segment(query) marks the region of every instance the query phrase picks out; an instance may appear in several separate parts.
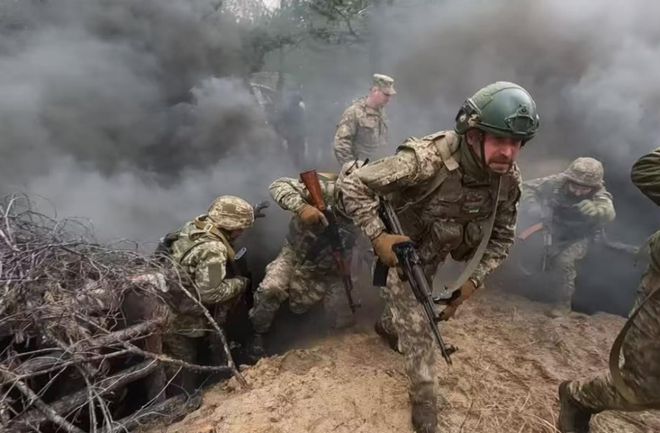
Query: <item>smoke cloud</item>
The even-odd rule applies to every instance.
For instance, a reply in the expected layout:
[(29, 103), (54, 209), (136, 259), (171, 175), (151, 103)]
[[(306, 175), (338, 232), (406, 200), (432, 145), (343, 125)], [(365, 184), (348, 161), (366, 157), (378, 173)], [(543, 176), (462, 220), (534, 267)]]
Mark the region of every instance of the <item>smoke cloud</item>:
[[(267, 197), (266, 185), (280, 175), (294, 176), (298, 170), (282, 155), (282, 148), (243, 83), (248, 71), (236, 21), (217, 11), (213, 0), (65, 0), (53, 1), (23, 0), (0, 3), (0, 191), (22, 190), (48, 198), (62, 215), (90, 218), (102, 238), (125, 237), (150, 242), (204, 210), (217, 194), (238, 194), (255, 201)], [(654, 230), (656, 210), (629, 184), (629, 168), (638, 156), (658, 146), (654, 128), (660, 108), (660, 88), (656, 78), (660, 70), (660, 31), (654, 18), (660, 13), (660, 4), (650, 0), (631, 0), (623, 7), (613, 0), (580, 0), (569, 3), (559, 0), (442, 1), (400, 0), (384, 8), (369, 7), (365, 13), (369, 26), (366, 43), (332, 47), (310, 40), (268, 57), (265, 69), (288, 71), (303, 84), (308, 114), (309, 164), (322, 169), (337, 167), (331, 155), (332, 135), (342, 110), (355, 98), (367, 92), (374, 71), (394, 75), (399, 93), (388, 107), (391, 126), (391, 152), (402, 139), (452, 127), (455, 113), (465, 98), (484, 85), (497, 80), (515, 81), (528, 89), (536, 100), (541, 118), (541, 132), (524, 150), (520, 164), (525, 178), (542, 176), (565, 167), (576, 156), (594, 156), (605, 163), (607, 185), (614, 194), (619, 217), (609, 232), (613, 238), (637, 243)], [(271, 208), (272, 220), (256, 234), (277, 248), (284, 232), (286, 215)]]
[(3, 35), (0, 44), (0, 125), (3, 152), (0, 161), (0, 185), (4, 193), (19, 190), (45, 197), (62, 216), (75, 216), (89, 219), (101, 239), (122, 237), (154, 243), (161, 235), (204, 211), (213, 198), (221, 194), (236, 194), (255, 201), (267, 198), (266, 187), (273, 177), (291, 172), (288, 162), (278, 158), (278, 143), (261, 110), (241, 79), (245, 74), (237, 25), (214, 10), (212, 1), (128, 1), (6, 1), (0, 10), (0, 25)]

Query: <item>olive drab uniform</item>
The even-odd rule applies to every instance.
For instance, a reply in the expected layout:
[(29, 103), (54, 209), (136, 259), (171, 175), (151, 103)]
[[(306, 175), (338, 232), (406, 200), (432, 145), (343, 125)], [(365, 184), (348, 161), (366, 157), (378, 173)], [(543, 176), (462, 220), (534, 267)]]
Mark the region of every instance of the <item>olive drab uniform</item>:
[[(269, 330), (276, 313), (282, 303), (288, 300), (290, 310), (296, 314), (304, 313), (317, 303), (322, 301), (335, 326), (342, 326), (352, 320), (352, 315), (346, 298), (341, 275), (333, 258), (329, 240), (324, 239), (323, 226), (309, 227), (303, 225), (298, 215), (291, 217), (287, 236), (279, 254), (266, 268), (266, 274), (255, 291), (253, 307), (250, 311), (250, 318), (256, 332), (262, 334)], [(310, 196), (304, 184), (300, 180), (289, 178), (279, 178), (270, 185), (270, 194), (280, 207), (295, 214), (306, 205), (310, 204)], [(338, 196), (335, 193), (335, 180), (319, 174), (319, 179), (325, 202), (334, 212), (346, 253), (350, 252), (357, 234), (357, 230), (350, 219), (341, 214)]]
[[(617, 340), (621, 340), (620, 348), (615, 341), (609, 371), (590, 380), (570, 381), (567, 386), (568, 395), (588, 412), (595, 413), (606, 410), (634, 411), (648, 409), (660, 409), (660, 230), (650, 238), (650, 265), (642, 277), (635, 306), (627, 324)], [(649, 198), (660, 206), (660, 148), (639, 159), (632, 168), (632, 182)]]
[[(577, 263), (585, 257), (591, 242), (604, 226), (616, 217), (611, 195), (604, 186), (602, 164), (593, 158), (578, 158), (562, 173), (524, 182), (522, 201), (531, 209), (535, 209), (538, 217), (550, 234), (551, 243), (547, 257), (550, 268), (556, 270), (560, 279), (559, 285), (558, 306), (564, 312), (570, 311), (572, 299), (575, 291), (575, 282), (577, 275)], [(592, 192), (586, 196), (576, 197), (567, 188), (567, 181), (592, 188)], [(591, 173), (591, 177), (585, 176)]]
[[(342, 188), (346, 210), (372, 241), (383, 232), (384, 226), (377, 213), (379, 199), (377, 195), (389, 194), (399, 211), (399, 216), (405, 232), (416, 243), (428, 277), (432, 279), (439, 265), (450, 255), (457, 260), (466, 261), (482, 240), (484, 223), (497, 207), (497, 215), (487, 250), (472, 277), (480, 285), (484, 278), (504, 260), (513, 242), (516, 217), (516, 205), (520, 196), (520, 178), (517, 166), (508, 174), (501, 177), (500, 198), (496, 204), (498, 176), (491, 175), (482, 168), (461, 136), (452, 131), (444, 131), (419, 139), (410, 139), (400, 147), (396, 155), (379, 160), (354, 172), (343, 181)], [(434, 394), (434, 343), (425, 316), (410, 290), (400, 278), (396, 270), (390, 269), (386, 293), (393, 319), (393, 324), (399, 337), (399, 345), (406, 358), (406, 371), (411, 380), (411, 398), (423, 400)], [(432, 191), (427, 191), (439, 175), (445, 179)]]

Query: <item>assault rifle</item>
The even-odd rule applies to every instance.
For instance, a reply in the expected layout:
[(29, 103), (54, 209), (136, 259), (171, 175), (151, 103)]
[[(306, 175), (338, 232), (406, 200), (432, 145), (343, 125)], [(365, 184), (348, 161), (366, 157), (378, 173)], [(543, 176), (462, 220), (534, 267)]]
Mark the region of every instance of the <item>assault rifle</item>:
[[(413, 242), (404, 242), (393, 245), (393, 250), (398, 260), (398, 265), (401, 269), (401, 277), (403, 281), (407, 281), (416, 299), (422, 306), (435, 339), (440, 348), (443, 357), (448, 365), (452, 364), (451, 355), (458, 349), (445, 343), (440, 333), (437, 323), (440, 317), (435, 308), (435, 304), (442, 304), (446, 305), (454, 298), (446, 299), (434, 298), (432, 285), (427, 278), (424, 272), (420, 258)], [(391, 203), (381, 197), (379, 213), (388, 233), (401, 235), (405, 235), (397, 215)], [(379, 260), (375, 266), (373, 284), (380, 287), (386, 286), (389, 268)]]
[[(345, 246), (334, 214), (331, 209), (325, 202), (317, 172), (313, 169), (299, 174), (300, 178), (310, 194), (311, 205), (323, 213), (328, 223), (328, 224), (321, 236), (321, 240), (328, 243), (331, 249), (333, 259), (342, 278), (345, 292), (351, 310), (354, 314), (361, 303), (355, 302), (352, 295), (353, 289), (353, 285), (350, 272), (350, 261), (344, 257)], [(320, 247), (326, 246), (322, 244)], [(322, 248), (314, 248), (318, 250)]]

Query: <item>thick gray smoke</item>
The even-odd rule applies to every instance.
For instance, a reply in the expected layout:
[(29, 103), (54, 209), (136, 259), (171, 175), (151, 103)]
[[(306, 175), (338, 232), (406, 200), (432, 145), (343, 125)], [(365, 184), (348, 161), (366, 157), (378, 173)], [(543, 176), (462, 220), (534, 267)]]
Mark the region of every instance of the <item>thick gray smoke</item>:
[(0, 134), (1, 138), (0, 188), (3, 192), (20, 191), (37, 194), (52, 202), (60, 216), (76, 216), (89, 219), (102, 239), (122, 237), (151, 242), (193, 216), (203, 212), (214, 197), (220, 194), (239, 194), (253, 201), (267, 198), (266, 186), (274, 177), (290, 172), (288, 164), (277, 159), (278, 143), (261, 110), (241, 79), (245, 76), (237, 25), (214, 10), (212, 0), (177, 1), (173, 0), (68, 0), (48, 1), (26, 0), (17, 2), (4, 1), (0, 10)]
[[(247, 73), (237, 23), (215, 11), (213, 0), (3, 0), (0, 4), (0, 191), (23, 190), (49, 198), (61, 214), (90, 218), (102, 237), (126, 237), (149, 242), (205, 209), (214, 196), (223, 193), (240, 194), (251, 200), (266, 198), (266, 185), (279, 175), (293, 175), (296, 170), (279, 155), (283, 152), (241, 80)], [(370, 23), (367, 43), (335, 47), (309, 41), (270, 57), (265, 68), (290, 71), (305, 86), (311, 163), (321, 169), (336, 167), (331, 155), (332, 134), (340, 114), (352, 99), (367, 92), (372, 72), (390, 73), (397, 79), (398, 95), (388, 108), (391, 121), (392, 149), (401, 139), (452, 127), (454, 115), (464, 99), (485, 84), (497, 80), (515, 81), (526, 87), (536, 99), (542, 121), (541, 133), (523, 151), (521, 166), (526, 179), (551, 173), (578, 156), (595, 156), (605, 162), (607, 183), (614, 194), (619, 217), (610, 235), (631, 242), (639, 242), (654, 229), (656, 210), (628, 183), (630, 165), (640, 155), (657, 146), (654, 128), (660, 108), (660, 87), (656, 80), (660, 67), (660, 30), (656, 22), (660, 4), (651, 0), (632, 0), (623, 5), (613, 0), (544, 0), (444, 1), (401, 0), (380, 11), (370, 7), (365, 13)], [(278, 237), (284, 232), (284, 213), (273, 211), (272, 226), (281, 225)]]
[[(657, 228), (657, 209), (636, 190), (629, 181), (630, 166), (638, 157), (659, 145), (655, 129), (660, 111), (660, 84), (656, 78), (660, 68), (660, 32), (655, 19), (660, 12), (660, 4), (650, 0), (634, 0), (623, 5), (615, 1), (586, 0), (567, 2), (560, 0), (526, 1), (522, 0), (476, 1), (453, 0), (432, 2), (402, 0), (381, 12), (373, 11), (372, 30), (375, 37), (369, 45), (338, 49), (330, 62), (326, 51), (318, 55), (317, 72), (309, 81), (315, 96), (309, 101), (310, 115), (322, 120), (318, 125), (318, 144), (327, 149), (334, 124), (344, 106), (354, 97), (367, 91), (370, 73), (381, 72), (393, 75), (397, 79), (398, 94), (388, 108), (394, 146), (407, 136), (421, 136), (437, 130), (452, 128), (455, 114), (465, 98), (484, 85), (497, 80), (514, 81), (526, 87), (534, 95), (541, 117), (541, 132), (523, 151), (520, 165), (525, 178), (540, 177), (564, 168), (576, 156), (594, 156), (605, 164), (607, 186), (614, 195), (619, 218), (609, 229), (610, 237), (632, 243), (640, 243)], [(631, 291), (641, 270), (631, 270), (632, 278), (617, 288), (615, 280), (600, 281), (594, 284), (608, 283), (609, 291)], [(607, 263), (620, 263), (621, 273), (627, 273), (632, 260), (609, 257)], [(602, 260), (597, 267), (581, 274), (602, 275)], [(369, 50), (378, 50), (377, 63), (369, 55)], [(310, 55), (302, 51), (293, 55), (303, 57)]]

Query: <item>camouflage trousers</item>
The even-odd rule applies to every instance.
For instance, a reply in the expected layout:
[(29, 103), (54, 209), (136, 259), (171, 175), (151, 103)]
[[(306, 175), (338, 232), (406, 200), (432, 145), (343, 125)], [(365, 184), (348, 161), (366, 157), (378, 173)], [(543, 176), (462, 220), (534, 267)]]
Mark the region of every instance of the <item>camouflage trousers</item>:
[(264, 333), (268, 331), (281, 304), (288, 299), (290, 310), (296, 314), (302, 314), (320, 302), (324, 302), (324, 307), (330, 315), (335, 326), (342, 326), (352, 322), (353, 318), (344, 294), (343, 283), (340, 274), (317, 267), (312, 263), (302, 264), (300, 256), (286, 241), (277, 258), (266, 267), (266, 274), (256, 290), (254, 296), (254, 307), (248, 312), (256, 333)]
[[(632, 411), (650, 409), (660, 409), (660, 293), (657, 293), (645, 303), (633, 321), (625, 336), (621, 349), (619, 367), (626, 390), (618, 389), (613, 382), (611, 372), (605, 373), (589, 380), (571, 381), (568, 388), (573, 398), (595, 412), (606, 410), (615, 410)], [(654, 271), (647, 271), (642, 281), (638, 294), (636, 305), (641, 303), (653, 289), (660, 286), (660, 274)]]
[(552, 265), (553, 271), (558, 273), (559, 281), (559, 292), (557, 295), (557, 304), (564, 308), (571, 309), (572, 299), (575, 292), (575, 283), (577, 275), (577, 263), (584, 258), (588, 251), (589, 239), (585, 238), (569, 244), (561, 249), (552, 259)]
[[(201, 339), (174, 333), (167, 333), (163, 335), (163, 352), (167, 355), (173, 358), (190, 363), (197, 363), (198, 353), (198, 349)], [(170, 394), (176, 394), (184, 391), (188, 393), (193, 392), (197, 384), (197, 375), (193, 370), (184, 369), (172, 364), (165, 364), (165, 374), (167, 379), (172, 380), (170, 387), (174, 389)]]
[[(435, 343), (425, 313), (412, 292), (407, 282), (402, 281), (396, 268), (391, 268), (388, 274), (387, 285), (382, 294), (387, 302), (380, 320), (385, 329), (394, 331), (398, 338), (399, 349), (405, 358), (405, 369), (410, 382), (410, 396), (412, 401), (427, 401), (431, 398), (435, 399)], [(432, 279), (439, 264), (439, 260), (425, 260), (425, 274)]]

